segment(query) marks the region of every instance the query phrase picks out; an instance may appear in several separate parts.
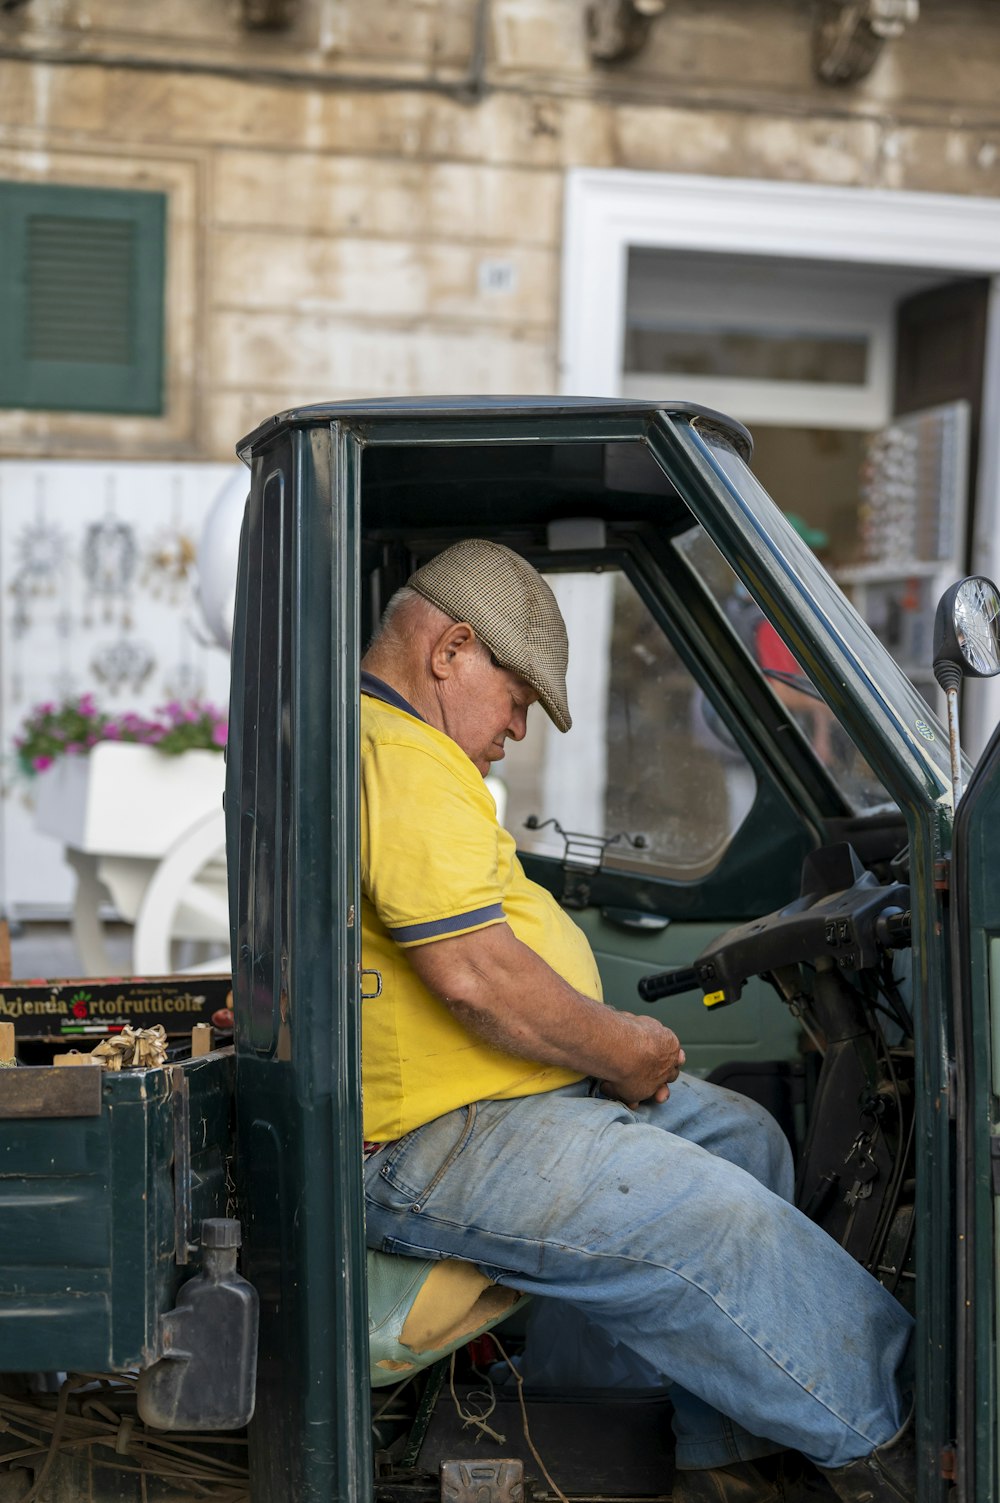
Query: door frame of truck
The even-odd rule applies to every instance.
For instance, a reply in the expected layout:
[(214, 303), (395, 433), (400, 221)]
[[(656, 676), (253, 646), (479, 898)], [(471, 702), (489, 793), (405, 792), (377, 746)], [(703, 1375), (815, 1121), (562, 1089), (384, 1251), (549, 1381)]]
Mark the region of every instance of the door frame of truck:
[[(295, 880), (287, 884), (288, 851), (274, 850), (274, 891), (282, 912), (268, 911), (268, 893), (257, 886), (258, 904), (233, 901), (239, 1131), (249, 1275), (262, 1290), (260, 1417), (251, 1428), (251, 1452), (260, 1475), (277, 1469), (267, 1500), (298, 1481), (299, 1497), (366, 1497), (372, 1460), (368, 1427), (365, 1262), (360, 1144), (358, 778), (358, 658), (360, 646), (361, 469), (365, 452), (382, 446), (568, 443), (578, 440), (645, 443), (801, 662), (907, 818), (913, 898), (915, 1004), (922, 1021), (917, 1056), (919, 1158), (923, 1164), (917, 1219), (918, 1257), (925, 1272), (918, 1286), (918, 1384), (925, 1401), (917, 1420), (925, 1503), (943, 1499), (955, 1376), (954, 1250), (947, 1237), (956, 1215), (953, 1137), (952, 1004), (941, 866), (951, 841), (951, 806), (945, 758), (917, 698), (765, 493), (754, 494), (730, 426), (676, 405), (542, 401), (447, 402), (308, 409), (270, 421), (244, 442), (254, 472), (247, 519), (270, 526), (257, 539), (253, 577), (244, 543), (233, 672), (237, 710), (231, 725), (227, 811), (233, 900), (267, 876), (266, 842), (279, 842), (287, 799)], [(255, 638), (238, 626), (261, 621), (283, 559), (294, 559), (295, 588), (282, 602), (279, 631)], [(238, 768), (253, 755), (273, 807), (241, 805)], [(294, 1208), (294, 1236), (279, 1202), (284, 1155), (302, 1192)], [(311, 777), (308, 805), (303, 804), (305, 759), (332, 767), (329, 788)], [(282, 1380), (277, 1349), (301, 1363), (300, 1384)], [(310, 653), (288, 652), (308, 630)], [(276, 1366), (268, 1372), (268, 1339), (276, 1342)], [(286, 729), (277, 707), (287, 702), (293, 727)], [(881, 666), (876, 677), (866, 663), (869, 650)], [(281, 1336), (280, 1319), (294, 1322), (292, 1335)]]

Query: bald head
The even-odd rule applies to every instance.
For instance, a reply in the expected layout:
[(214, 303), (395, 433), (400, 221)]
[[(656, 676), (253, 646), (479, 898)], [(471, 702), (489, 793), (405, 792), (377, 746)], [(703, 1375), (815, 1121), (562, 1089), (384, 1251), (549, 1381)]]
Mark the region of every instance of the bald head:
[(406, 586), (397, 591), (389, 600), (365, 658), (365, 666), (375, 673), (368, 661), (373, 655), (390, 658), (394, 661), (406, 656), (406, 650), (415, 637), (423, 638), (432, 633), (436, 638), (452, 618), (410, 587)]
[(459, 623), (407, 585), (397, 591), (389, 601), (362, 664), (363, 668), (392, 685), (427, 719), (436, 724), (432, 707), (428, 702), (432, 698), (437, 678), (435, 667), (442, 639), (449, 645), (446, 651), (463, 652), (469, 656), (490, 659), (489, 651), (467, 623)]

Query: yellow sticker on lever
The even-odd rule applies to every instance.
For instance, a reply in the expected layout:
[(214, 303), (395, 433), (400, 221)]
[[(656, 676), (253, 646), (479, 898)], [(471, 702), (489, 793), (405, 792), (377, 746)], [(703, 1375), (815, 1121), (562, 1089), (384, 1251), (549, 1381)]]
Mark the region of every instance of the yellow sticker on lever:
[(719, 990), (711, 993), (705, 993), (703, 997), (703, 1002), (706, 1008), (710, 1008), (725, 1004), (727, 1000), (727, 993), (723, 990)]

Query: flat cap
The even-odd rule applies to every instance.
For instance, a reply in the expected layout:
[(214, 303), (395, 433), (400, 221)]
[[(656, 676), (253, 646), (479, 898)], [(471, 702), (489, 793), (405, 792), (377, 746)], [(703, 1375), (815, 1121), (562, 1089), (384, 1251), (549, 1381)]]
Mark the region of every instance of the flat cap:
[(566, 688), (568, 645), (567, 630), (554, 595), (543, 576), (523, 557), (504, 545), (487, 539), (473, 538), (457, 543), (418, 568), (407, 584), (453, 620), (468, 622), (502, 667), (518, 675), (535, 690), (544, 709), (561, 732), (571, 727)]

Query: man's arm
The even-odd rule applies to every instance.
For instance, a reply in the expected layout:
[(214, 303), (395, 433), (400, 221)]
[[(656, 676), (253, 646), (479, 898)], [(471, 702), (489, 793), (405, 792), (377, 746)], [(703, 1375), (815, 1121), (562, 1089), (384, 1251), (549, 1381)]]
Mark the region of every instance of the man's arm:
[(602, 1080), (610, 1094), (630, 1104), (649, 1099), (665, 1100), (685, 1058), (676, 1035), (651, 1017), (619, 1012), (575, 990), (529, 947), (521, 943), (506, 923), (407, 949), (407, 958), (425, 985), (437, 995), (466, 1028), (489, 1043), (512, 1054), (546, 1064), (562, 1066)]

